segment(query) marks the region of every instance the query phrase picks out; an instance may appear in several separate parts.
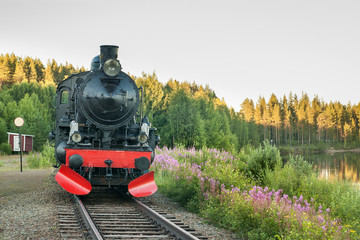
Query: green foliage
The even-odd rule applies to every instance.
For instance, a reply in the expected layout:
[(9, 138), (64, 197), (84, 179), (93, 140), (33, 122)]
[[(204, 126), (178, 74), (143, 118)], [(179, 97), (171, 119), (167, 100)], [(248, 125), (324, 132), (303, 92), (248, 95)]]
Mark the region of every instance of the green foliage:
[(16, 117), (22, 117), (25, 121), (24, 125), (21, 128), (22, 133), (31, 135), (35, 135), (33, 144), (34, 150), (41, 150), (42, 146), (48, 137), (48, 134), (54, 123), (54, 116), (55, 110), (52, 105), (52, 99), (55, 93), (55, 86), (42, 86), (37, 83), (27, 84), (29, 83), (22, 83), (20, 84), (15, 84), (11, 89), (0, 91), (0, 111), (2, 118), (0, 118), (0, 138), (3, 142), (7, 140), (7, 136), (6, 132), (19, 132), (13, 121)]
[(164, 94), (163, 85), (159, 82), (155, 73), (151, 74), (152, 75), (143, 73), (141, 77), (133, 77), (138, 87), (143, 87), (143, 114), (149, 117), (150, 122), (154, 121), (153, 120), (153, 114), (164, 108)]
[(172, 177), (171, 179), (177, 179), (177, 181), (169, 181), (170, 184), (161, 185), (161, 192), (167, 195), (172, 198), (177, 202), (179, 202), (181, 206), (186, 207), (191, 211), (197, 213), (199, 210), (199, 203), (198, 199), (199, 191), (199, 182), (194, 178), (189, 179), (186, 175), (187, 173), (183, 167), (183, 170), (179, 170), (178, 175)]
[(273, 170), (277, 165), (280, 166), (282, 165), (282, 161), (281, 158), (280, 153), (276, 147), (272, 146), (267, 142), (264, 142), (264, 147), (259, 147), (255, 149), (250, 149), (250, 151), (248, 155), (246, 155), (247, 168), (250, 175), (253, 177), (261, 184), (264, 182), (265, 178), (265, 172), (269, 170)]
[(27, 156), (26, 160), (29, 167), (29, 168), (33, 169), (37, 169), (40, 168), (40, 154), (38, 152), (34, 153), (36, 152), (32, 152)]
[(352, 185), (351, 183), (340, 181), (336, 181), (330, 182), (324, 179), (318, 179), (316, 175), (312, 175), (303, 182), (300, 186), (298, 192), (302, 194), (306, 198), (313, 198), (317, 206), (323, 206), (323, 209), (330, 208), (332, 216), (340, 218), (349, 225), (356, 231), (360, 231), (360, 190)]
[(28, 164), (29, 168), (35, 169), (40, 168), (46, 168), (50, 167), (54, 164), (56, 163), (54, 148), (54, 147), (50, 145), (48, 141), (44, 144), (43, 149), (39, 154), (38, 152), (34, 153), (35, 152), (30, 153), (26, 160)]
[(0, 151), (1, 155), (10, 155), (12, 153), (11, 146), (9, 143), (1, 143), (0, 146)]
[(289, 162), (284, 165), (284, 167), (276, 166), (274, 170), (267, 170), (266, 173), (265, 185), (274, 189), (283, 189), (283, 191), (291, 197), (296, 196), (301, 196), (309, 201), (312, 200), (317, 207), (322, 206), (323, 209), (331, 208), (330, 214), (336, 218), (340, 218), (345, 222), (352, 226), (352, 228), (358, 231), (360, 230), (360, 221), (358, 216), (360, 216), (360, 190), (356, 188), (349, 183), (341, 181), (336, 181), (330, 182), (323, 179), (319, 179), (311, 164), (307, 162), (301, 157), (295, 157), (291, 156)]
[[(7, 142), (8, 137), (7, 132), (7, 128), (5, 119), (4, 119), (0, 117), (0, 143), (5, 142)], [(3, 114), (1, 114), (1, 105), (3, 105), (0, 101), (0, 116), (2, 115), (3, 117)]]
[(6, 132), (16, 132), (19, 130), (13, 125), (13, 120), (17, 117), (23, 117), (25, 121), (22, 131), (24, 134), (35, 135), (34, 142), (34, 150), (41, 150), (44, 143), (48, 137), (48, 133), (53, 126), (54, 122), (55, 112), (52, 102), (53, 97), (56, 91), (55, 83), (58, 83), (73, 73), (86, 70), (83, 68), (74, 68), (71, 64), (59, 65), (53, 60), (48, 62), (46, 69), (39, 59), (35, 59), (28, 57), (22, 58), (18, 57), (13, 54), (0, 54), (0, 142), (5, 142), (7, 138)]
[(176, 94), (172, 96), (168, 109), (168, 115), (170, 128), (173, 141), (172, 145), (179, 145), (200, 147), (204, 146), (204, 123), (200, 116), (198, 109), (194, 100), (189, 97), (185, 92), (181, 90)]
[(311, 164), (306, 161), (300, 156), (290, 156), (290, 160), (283, 166), (283, 168), (281, 164), (276, 165), (274, 169), (267, 169), (266, 171), (264, 184), (269, 187), (275, 189), (283, 189), (285, 193), (289, 194), (291, 196), (298, 196), (302, 194), (298, 191), (303, 183), (308, 180), (308, 178), (315, 174), (312, 164)]

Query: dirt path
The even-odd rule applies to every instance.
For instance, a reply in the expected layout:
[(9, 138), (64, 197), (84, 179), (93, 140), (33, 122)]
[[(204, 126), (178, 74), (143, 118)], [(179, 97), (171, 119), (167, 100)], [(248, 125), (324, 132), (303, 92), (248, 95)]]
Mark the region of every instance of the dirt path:
[(15, 195), (20, 193), (24, 193), (39, 190), (52, 172), (52, 169), (33, 169), (31, 170), (23, 170), (23, 172), (17, 171), (8, 171), (0, 172), (0, 198)]
[(52, 168), (44, 169), (28, 169), (26, 161), (27, 155), (23, 155), (23, 170), (24, 171), (20, 172), (20, 155), (11, 155), (7, 156), (0, 156), (0, 199), (4, 197), (15, 195), (21, 193), (31, 192), (40, 189), (46, 180), (53, 170)]

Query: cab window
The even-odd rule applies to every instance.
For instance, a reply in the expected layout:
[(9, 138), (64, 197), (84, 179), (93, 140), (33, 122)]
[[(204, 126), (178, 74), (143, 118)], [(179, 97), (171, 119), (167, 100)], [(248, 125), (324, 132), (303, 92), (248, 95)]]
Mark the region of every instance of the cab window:
[(60, 103), (63, 104), (67, 104), (69, 101), (69, 91), (65, 90), (61, 92), (61, 96)]

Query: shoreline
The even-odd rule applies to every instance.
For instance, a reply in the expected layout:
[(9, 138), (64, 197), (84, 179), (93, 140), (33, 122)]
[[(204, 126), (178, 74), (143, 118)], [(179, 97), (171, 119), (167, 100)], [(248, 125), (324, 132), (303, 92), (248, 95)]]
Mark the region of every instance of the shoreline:
[(313, 149), (311, 150), (307, 149), (303, 149), (295, 147), (290, 150), (288, 149), (283, 149), (280, 147), (279, 149), (281, 153), (302, 153), (306, 152), (309, 153), (324, 153), (328, 154), (339, 153), (351, 152), (356, 153), (360, 153), (360, 148), (346, 149), (335, 149), (331, 147), (327, 149)]
[(329, 154), (334, 153), (350, 152), (360, 152), (360, 148), (350, 149), (341, 149), (339, 150), (331, 148), (324, 151), (326, 153), (331, 153)]

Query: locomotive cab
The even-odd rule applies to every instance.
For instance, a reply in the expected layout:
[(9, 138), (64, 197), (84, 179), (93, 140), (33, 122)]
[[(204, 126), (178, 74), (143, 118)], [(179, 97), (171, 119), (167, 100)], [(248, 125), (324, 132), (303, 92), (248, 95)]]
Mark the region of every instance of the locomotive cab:
[(137, 120), (140, 100), (139, 90), (132, 78), (125, 73), (121, 71), (121, 63), (117, 60), (118, 54), (118, 46), (105, 45), (100, 47), (100, 55), (93, 59), (91, 65), (91, 71), (72, 75), (67, 79), (60, 83), (57, 89), (55, 142), (55, 155), (58, 163), (61, 167), (56, 177), (57, 182), (66, 190), (76, 194), (86, 194), (91, 191), (91, 186), (95, 185), (102, 186), (128, 186), (131, 194), (138, 197), (152, 194), (157, 188), (153, 176), (149, 169), (155, 154), (155, 147), (158, 141), (159, 137), (155, 135), (156, 128), (152, 128), (150, 123), (146, 116)]

